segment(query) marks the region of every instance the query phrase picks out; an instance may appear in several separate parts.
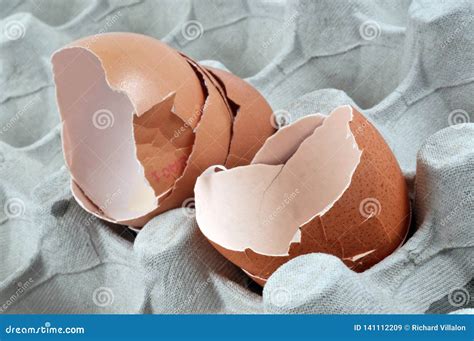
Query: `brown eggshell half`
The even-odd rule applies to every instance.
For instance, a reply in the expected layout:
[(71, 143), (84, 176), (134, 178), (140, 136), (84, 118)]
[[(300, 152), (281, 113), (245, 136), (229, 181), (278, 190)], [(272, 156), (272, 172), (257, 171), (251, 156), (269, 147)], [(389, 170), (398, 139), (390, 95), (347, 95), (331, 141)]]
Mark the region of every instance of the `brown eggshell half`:
[(229, 154), (225, 164), (227, 168), (249, 164), (257, 152), (265, 142), (266, 138), (270, 136), (275, 132), (275, 128), (270, 124), (272, 116), (272, 109), (262, 95), (248, 83), (236, 76), (228, 72), (218, 69), (210, 67), (206, 67), (222, 84), (226, 95), (233, 109), (234, 113), (233, 134)]
[[(241, 144), (239, 134), (233, 137), (234, 113), (229, 103), (222, 81), (197, 63), (157, 40), (141, 35), (129, 33), (108, 33), (83, 38), (68, 45), (54, 54), (52, 58), (58, 105), (63, 124), (62, 131), (63, 148), (67, 165), (71, 173), (71, 188), (74, 196), (84, 209), (104, 220), (139, 227), (161, 212), (180, 206), (185, 199), (192, 197), (195, 181), (202, 171), (214, 164), (226, 164), (231, 143)], [(266, 126), (261, 127), (259, 139), (264, 141), (273, 131), (268, 119)], [(242, 150), (250, 150), (249, 155), (253, 157), (254, 143), (244, 141)], [(268, 105), (261, 108), (264, 116), (269, 109)], [(244, 90), (247, 83), (242, 82)]]
[(225, 98), (221, 96), (220, 89), (214, 85), (214, 80), (196, 63), (189, 59), (189, 61), (202, 78), (207, 92), (200, 120), (195, 131), (195, 139), (192, 152), (187, 163), (182, 177), (177, 180), (170, 196), (164, 200), (158, 209), (150, 214), (153, 216), (179, 206), (185, 199), (193, 197), (193, 188), (197, 177), (208, 167), (213, 164), (225, 162), (228, 154), (231, 139), (232, 115), (228, 106)]
[[(89, 208), (95, 206), (91, 212), (104, 219), (134, 225), (142, 224), (142, 219), (158, 207), (160, 199), (170, 195), (174, 181), (158, 184), (151, 183), (147, 170), (175, 165), (178, 160), (187, 159), (191, 150), (194, 136), (192, 131), (200, 120), (191, 118), (200, 114), (205, 99), (201, 83), (192, 67), (174, 50), (154, 39), (140, 35), (125, 33), (111, 33), (84, 38), (72, 43), (55, 53), (52, 58), (58, 105), (63, 123), (62, 135), (64, 155), (74, 183), (73, 194), (77, 194), (79, 187), (83, 195), (75, 197), (79, 201), (89, 198), (83, 206)], [(175, 144), (166, 142), (166, 129), (187, 126), (186, 134), (181, 134)], [(161, 159), (152, 158), (153, 150), (161, 149)], [(184, 166), (178, 165), (177, 177)]]
[[(300, 255), (315, 252), (322, 252), (337, 256), (355, 271), (363, 271), (389, 255), (402, 244), (408, 230), (410, 213), (407, 187), (395, 157), (382, 137), (364, 116), (349, 106), (337, 107), (328, 117), (311, 115), (281, 129), (266, 142), (249, 165), (227, 170), (221, 166), (210, 167), (197, 180), (195, 190), (196, 216), (200, 229), (220, 253), (242, 269), (259, 284), (264, 285), (269, 276), (284, 263)], [(218, 217), (212, 212), (219, 212)]]

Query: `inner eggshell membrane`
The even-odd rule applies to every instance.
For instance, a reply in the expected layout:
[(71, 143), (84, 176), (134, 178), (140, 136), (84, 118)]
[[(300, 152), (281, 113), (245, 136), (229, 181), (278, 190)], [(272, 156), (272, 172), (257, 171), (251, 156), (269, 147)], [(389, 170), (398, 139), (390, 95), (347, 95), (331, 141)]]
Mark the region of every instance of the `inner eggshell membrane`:
[[(65, 158), (74, 181), (81, 184), (81, 188), (85, 195), (103, 211), (104, 215), (119, 220), (124, 220), (142, 216), (157, 206), (157, 199), (153, 189), (145, 178), (143, 168), (137, 161), (137, 152), (135, 144), (133, 127), (134, 107), (126, 94), (111, 88), (107, 82), (101, 63), (95, 55), (83, 48), (67, 48), (54, 56), (58, 105), (63, 117), (63, 150), (67, 151)], [(119, 190), (121, 195), (113, 195)]]
[[(353, 112), (348, 105), (337, 109), (327, 118), (317, 115), (308, 116), (280, 130), (278, 139), (269, 138), (265, 144), (252, 161), (252, 165), (223, 171), (218, 167), (211, 167), (199, 177), (195, 187), (197, 218), (201, 230), (208, 239), (228, 250), (243, 251), (250, 249), (260, 254), (279, 256), (287, 255), (291, 243), (300, 241), (300, 227), (318, 215), (324, 214), (344, 192), (350, 184), (352, 175), (360, 160), (361, 152), (349, 127)], [(215, 219), (214, 213), (219, 211), (219, 219)]]

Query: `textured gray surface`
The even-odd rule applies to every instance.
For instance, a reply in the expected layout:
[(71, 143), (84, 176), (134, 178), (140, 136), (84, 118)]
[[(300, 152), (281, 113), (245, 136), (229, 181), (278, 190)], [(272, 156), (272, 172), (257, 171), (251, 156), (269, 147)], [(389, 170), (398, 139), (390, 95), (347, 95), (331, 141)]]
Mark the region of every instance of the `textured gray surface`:
[[(474, 123), (474, 51), (474, 3), (470, 1), (287, 1), (99, 1), (6, 1), (0, 1), (0, 214), (0, 311), (11, 313), (119, 313), (160, 312), (247, 313), (275, 312), (320, 313), (379, 313), (398, 312), (421, 313), (472, 312), (474, 297), (472, 281), (474, 274)], [(161, 39), (199, 60), (217, 60), (230, 70), (251, 82), (264, 94), (275, 110), (287, 110), (292, 120), (318, 111), (326, 114), (339, 104), (353, 103), (361, 109), (379, 129), (395, 152), (409, 183), (414, 205), (413, 225), (418, 230), (401, 249), (365, 273), (355, 274), (346, 269), (337, 258), (320, 254), (302, 256), (286, 264), (271, 277), (263, 292), (240, 271), (217, 253), (201, 235), (194, 221), (179, 209), (162, 214), (147, 224), (137, 237), (126, 228), (103, 223), (82, 210), (70, 195), (68, 171), (64, 168), (49, 57), (54, 50), (79, 37), (104, 31), (129, 31), (147, 34)], [(191, 20), (197, 20), (205, 32), (195, 39), (187, 39), (183, 33)]]

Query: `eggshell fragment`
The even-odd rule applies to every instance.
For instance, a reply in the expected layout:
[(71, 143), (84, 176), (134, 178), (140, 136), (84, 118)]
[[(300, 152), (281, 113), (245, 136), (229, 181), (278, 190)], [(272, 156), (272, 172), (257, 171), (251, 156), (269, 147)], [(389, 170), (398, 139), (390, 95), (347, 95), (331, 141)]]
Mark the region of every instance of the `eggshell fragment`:
[(272, 110), (262, 95), (250, 85), (241, 79), (228, 72), (210, 67), (205, 67), (222, 83), (226, 95), (234, 111), (233, 136), (228, 157), (225, 164), (226, 167), (231, 168), (237, 166), (249, 164), (255, 154), (265, 142), (266, 137), (271, 136), (275, 130), (272, 126), (268, 124), (272, 114)]
[[(62, 135), (64, 152), (67, 165), (71, 173), (71, 190), (77, 201), (89, 212), (107, 221), (141, 227), (152, 217), (171, 208), (179, 207), (185, 199), (192, 197), (195, 181), (202, 171), (213, 164), (226, 164), (231, 144), (237, 144), (250, 160), (256, 152), (254, 143), (241, 142), (239, 135), (233, 136), (234, 115), (222, 81), (197, 63), (157, 40), (142, 35), (127, 33), (109, 33), (84, 38), (70, 44), (55, 53), (52, 58), (58, 105), (63, 123)], [(262, 118), (256, 123), (247, 119), (244, 125), (256, 125), (261, 128), (257, 134), (258, 140), (263, 141), (273, 133), (270, 122), (271, 110), (265, 100), (254, 108)], [(247, 84), (240, 80), (234, 83), (240, 89), (232, 89), (232, 94), (248, 91)], [(237, 106), (245, 106), (252, 98), (239, 97), (244, 101)], [(260, 96), (257, 91), (252, 88), (254, 96)]]
[(211, 166), (197, 179), (195, 191), (197, 221), (201, 230), (219, 252), (242, 269), (259, 284), (263, 285), (271, 274), (281, 265), (294, 257), (311, 252), (324, 252), (340, 257), (347, 265), (356, 271), (363, 271), (392, 253), (403, 241), (408, 231), (409, 217), (409, 201), (405, 181), (394, 155), (374, 127), (359, 113), (348, 105), (336, 109), (326, 118), (320, 115), (307, 116), (284, 128), (268, 139), (249, 165), (227, 170), (222, 167)]

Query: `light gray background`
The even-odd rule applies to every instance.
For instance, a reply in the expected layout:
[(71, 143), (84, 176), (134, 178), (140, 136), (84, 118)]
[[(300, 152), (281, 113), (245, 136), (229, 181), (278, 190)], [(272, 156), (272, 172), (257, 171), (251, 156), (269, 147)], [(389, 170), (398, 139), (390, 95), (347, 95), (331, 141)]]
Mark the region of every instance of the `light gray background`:
[[(15, 313), (165, 313), (241, 313), (286, 312), (310, 313), (469, 312), (474, 304), (474, 123), (474, 85), (474, 3), (470, 1), (203, 1), (10, 1), (0, 2), (0, 312)], [(199, 60), (214, 60), (259, 88), (275, 110), (287, 110), (292, 120), (313, 112), (329, 113), (336, 105), (351, 103), (358, 106), (379, 129), (395, 152), (408, 181), (414, 206), (413, 227), (418, 229), (403, 248), (362, 275), (349, 272), (336, 257), (318, 254), (304, 255), (283, 266), (272, 276), (262, 293), (242, 272), (219, 255), (201, 235), (194, 221), (179, 208), (156, 217), (136, 237), (127, 228), (104, 223), (84, 212), (70, 195), (68, 174), (61, 152), (59, 119), (54, 97), (50, 58), (52, 52), (78, 37), (108, 31), (133, 31), (159, 38)], [(184, 32), (193, 22), (204, 32), (193, 40)]]

